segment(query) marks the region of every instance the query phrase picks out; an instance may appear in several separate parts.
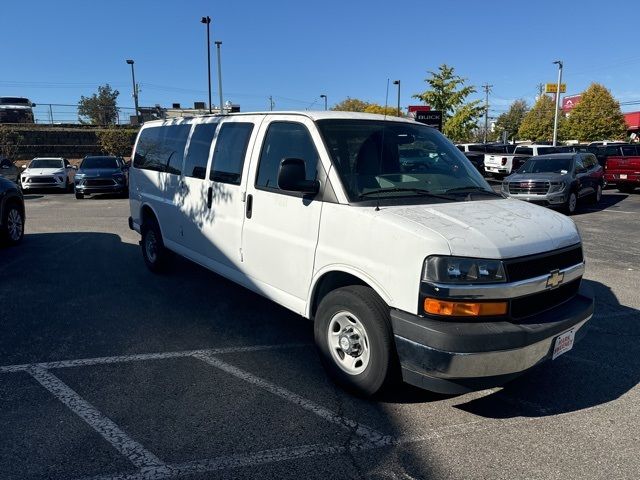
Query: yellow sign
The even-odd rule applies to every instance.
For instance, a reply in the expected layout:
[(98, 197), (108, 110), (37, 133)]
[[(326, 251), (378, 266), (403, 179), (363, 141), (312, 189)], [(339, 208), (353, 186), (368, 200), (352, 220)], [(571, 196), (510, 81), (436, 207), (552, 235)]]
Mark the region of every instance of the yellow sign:
[[(557, 84), (555, 83), (547, 83), (545, 89), (545, 93), (556, 93), (557, 91)], [(565, 85), (564, 83), (560, 85), (560, 93), (566, 93), (566, 83)]]

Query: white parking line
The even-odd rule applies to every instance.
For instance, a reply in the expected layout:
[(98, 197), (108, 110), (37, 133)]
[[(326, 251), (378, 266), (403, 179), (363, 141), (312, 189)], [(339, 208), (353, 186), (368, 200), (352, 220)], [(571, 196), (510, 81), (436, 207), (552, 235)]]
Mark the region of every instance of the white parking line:
[(197, 354), (209, 354), (216, 355), (220, 354), (248, 352), (276, 349), (306, 347), (310, 344), (274, 344), (272, 345), (265, 345), (234, 347), (167, 352), (103, 357), (37, 363), (0, 366), (0, 373), (11, 373), (25, 371), (32, 367), (36, 367), (48, 369), (66, 368), (84, 366), (154, 360), (162, 360), (166, 359), (192, 357)]
[(151, 467), (157, 467), (165, 464), (160, 459), (146, 449), (140, 444), (132, 439), (111, 420), (102, 414), (88, 402), (79, 396), (76, 392), (54, 375), (42, 367), (30, 367), (27, 371), (46, 389), (97, 432), (120, 453), (138, 468)]
[(333, 412), (282, 387), (280, 387), (270, 382), (225, 362), (206, 353), (198, 353), (193, 356), (223, 371), (263, 389), (303, 408), (330, 422), (348, 430), (352, 430), (355, 434), (360, 436), (371, 442), (376, 442), (385, 441), (386, 437), (382, 434), (368, 427)]

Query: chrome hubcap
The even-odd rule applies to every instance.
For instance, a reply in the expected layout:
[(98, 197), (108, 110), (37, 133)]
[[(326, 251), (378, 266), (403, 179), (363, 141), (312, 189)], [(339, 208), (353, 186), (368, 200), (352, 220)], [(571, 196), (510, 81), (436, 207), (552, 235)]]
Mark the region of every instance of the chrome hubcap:
[(23, 224), (22, 217), (20, 213), (17, 209), (13, 208), (9, 211), (7, 225), (9, 237), (10, 237), (12, 241), (18, 241), (22, 235), (23, 229)]
[(151, 263), (155, 263), (157, 259), (157, 240), (154, 231), (149, 231), (146, 236), (145, 248), (147, 257)]
[(329, 324), (327, 336), (329, 348), (333, 359), (342, 370), (351, 375), (356, 375), (362, 373), (368, 365), (370, 358), (370, 349), (367, 334), (363, 325), (358, 318), (349, 312), (343, 311), (334, 315)]

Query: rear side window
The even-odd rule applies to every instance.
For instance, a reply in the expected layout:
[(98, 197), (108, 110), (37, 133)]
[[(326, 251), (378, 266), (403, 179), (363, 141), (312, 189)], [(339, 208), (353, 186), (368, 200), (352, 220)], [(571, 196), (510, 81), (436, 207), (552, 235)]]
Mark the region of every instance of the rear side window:
[(238, 185), (240, 184), (241, 180), (243, 166), (249, 140), (254, 126), (253, 123), (235, 122), (230, 122), (222, 125), (218, 134), (212, 160), (212, 168), (210, 174), (210, 180)]
[(514, 154), (533, 155), (533, 149), (529, 147), (518, 147), (514, 150)]
[(316, 178), (318, 159), (319, 158), (312, 139), (306, 127), (302, 124), (291, 122), (274, 122), (269, 127), (262, 147), (256, 183), (256, 187), (278, 190), (277, 177), (281, 161), (286, 158), (296, 158), (304, 160), (306, 165), (306, 180), (312, 180)]
[(189, 177), (196, 178), (204, 180), (206, 175), (206, 170), (211, 143), (217, 127), (218, 123), (208, 123), (206, 124), (200, 124), (196, 126), (193, 132), (185, 160), (184, 172), (184, 176)]
[(157, 127), (152, 127), (142, 130), (135, 153), (134, 160), (134, 167), (144, 169), (164, 172), (179, 175), (181, 171), (185, 147), (188, 135), (191, 128), (191, 124), (183, 124), (179, 125), (169, 125)]
[(621, 147), (623, 156), (634, 156), (637, 154), (636, 151), (636, 146), (623, 146), (624, 147)]

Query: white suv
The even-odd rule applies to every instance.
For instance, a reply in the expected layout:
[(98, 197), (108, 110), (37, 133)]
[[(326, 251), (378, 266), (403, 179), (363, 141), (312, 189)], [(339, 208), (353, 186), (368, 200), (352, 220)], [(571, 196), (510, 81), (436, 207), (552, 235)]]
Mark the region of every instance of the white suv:
[(32, 160), (24, 169), (20, 177), (20, 183), (23, 190), (42, 188), (57, 188), (68, 192), (73, 189), (76, 167), (71, 165), (65, 158), (48, 158), (39, 157)]
[(580, 237), (574, 223), (562, 214), (497, 195), (457, 148), (436, 130), (413, 121), (346, 112), (268, 113), (210, 116), (145, 123), (137, 137), (130, 177), (130, 227), (141, 233), (142, 255), (153, 272), (162, 271), (169, 249), (314, 321), (316, 342), (326, 369), (338, 383), (362, 394), (374, 394), (400, 374), (405, 381), (434, 391), (455, 393), (501, 384), (547, 359), (555, 358), (572, 347), (593, 312), (593, 300), (581, 285), (584, 263)]

